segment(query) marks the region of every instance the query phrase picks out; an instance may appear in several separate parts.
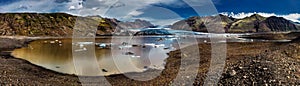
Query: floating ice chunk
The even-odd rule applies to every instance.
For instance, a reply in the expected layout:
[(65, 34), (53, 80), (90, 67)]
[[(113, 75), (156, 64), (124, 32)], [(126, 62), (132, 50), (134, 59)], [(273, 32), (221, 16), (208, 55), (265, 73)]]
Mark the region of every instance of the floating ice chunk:
[(135, 58), (140, 58), (142, 56), (137, 56), (133, 55), (130, 57)]
[(56, 42), (54, 41), (50, 41), (51, 44), (54, 44)]
[(151, 46), (155, 46), (155, 44), (153, 43), (147, 43), (143, 45)]
[(175, 40), (178, 38), (170, 38), (167, 40), (172, 40), (170, 41)]
[(82, 48), (85, 46), (82, 44), (80, 44), (79, 47)]
[(103, 43), (98, 45), (100, 48), (105, 48), (107, 45)]
[(79, 49), (75, 50), (77, 52), (84, 51), (88, 50), (85, 48), (81, 48), (83, 49)]
[(94, 43), (95, 42), (77, 42), (77, 44), (90, 45)]
[(164, 44), (158, 44), (160, 45), (155, 45), (155, 47), (164, 47), (166, 45)]
[(134, 46), (131, 45), (127, 45), (123, 46), (119, 46), (119, 49), (130, 48)]

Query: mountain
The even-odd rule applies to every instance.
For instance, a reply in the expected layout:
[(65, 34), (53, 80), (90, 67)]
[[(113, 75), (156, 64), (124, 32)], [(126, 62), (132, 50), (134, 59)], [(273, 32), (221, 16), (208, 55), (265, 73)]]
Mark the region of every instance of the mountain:
[(23, 36), (64, 36), (68, 35), (72, 33), (72, 29), (71, 29), (74, 25), (76, 18), (76, 16), (74, 16), (62, 13), (49, 14), (31, 13), (1, 13), (0, 16), (0, 35), (5, 36), (14, 36), (18, 35)]
[(96, 35), (109, 35), (121, 33), (121, 30), (136, 28), (142, 28), (147, 27), (153, 25), (149, 22), (144, 20), (137, 20), (133, 22), (123, 22), (116, 19), (104, 18), (100, 16), (90, 16), (84, 17), (76, 16), (64, 13), (0, 13), (0, 36), (72, 36), (74, 27), (79, 28), (81, 28), (78, 30), (90, 31), (91, 34), (94, 34), (94, 28), (97, 28)]
[(128, 30), (129, 29), (137, 29), (146, 28), (155, 27), (153, 24), (148, 21), (144, 20), (137, 19), (132, 22), (127, 22), (129, 21), (125, 22), (117, 21), (113, 21), (113, 25), (116, 29), (116, 32), (120, 32), (115, 34), (116, 35), (134, 35), (135, 33)]
[(202, 21), (200, 17), (190, 17), (192, 18), (188, 18), (188, 19), (177, 22), (171, 26), (172, 29), (181, 30), (197, 31), (200, 32), (207, 32), (206, 29), (206, 28), (203, 21)]
[[(260, 15), (256, 14), (252, 15), (253, 16), (246, 17), (242, 19), (237, 19), (223, 15), (220, 14), (219, 17), (220, 17), (222, 21), (221, 23), (227, 33), (244, 33), (263, 32), (273, 32), (292, 31), (297, 31), (300, 29), (298, 24), (297, 26), (297, 24), (293, 22), (288, 20), (281, 17), (271, 16), (273, 17), (264, 17)], [(172, 29), (179, 30), (190, 30), (200, 32), (208, 32), (206, 27), (205, 24), (206, 23), (211, 21), (217, 18), (217, 16), (208, 16), (206, 17), (193, 17), (177, 22), (171, 26)]]

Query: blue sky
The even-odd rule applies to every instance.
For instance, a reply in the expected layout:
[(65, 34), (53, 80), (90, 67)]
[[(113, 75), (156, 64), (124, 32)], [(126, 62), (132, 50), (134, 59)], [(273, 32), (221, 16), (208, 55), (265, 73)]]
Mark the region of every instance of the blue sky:
[[(220, 12), (230, 12), (239, 13), (244, 12), (248, 13), (257, 12), (272, 13), (284, 15), (294, 13), (300, 13), (300, 0), (213, 0), (213, 2), (219, 13)], [(164, 4), (162, 4), (157, 6), (161, 6), (166, 7), (179, 13), (184, 13), (183, 16), (187, 16), (192, 15), (192, 16), (196, 15), (188, 6), (180, 8), (166, 5)], [(182, 12), (183, 11), (185, 12)]]
[(219, 8), (218, 10), (222, 12), (226, 11), (227, 12), (263, 12), (269, 13), (284, 14), (296, 13), (300, 13), (300, 1), (298, 0), (225, 0), (227, 1), (224, 0), (220, 1), (220, 4), (216, 4), (217, 8)]
[(143, 19), (148, 20), (156, 24), (161, 25), (167, 25), (186, 18), (199, 15), (201, 16), (210, 15), (221, 13), (227, 15), (233, 16), (237, 18), (241, 18), (253, 14), (255, 12), (267, 17), (270, 16), (278, 16), (283, 17), (296, 22), (299, 22), (300, 14), (300, 0), (183, 0), (122, 0), (65, 0), (0, 0), (0, 13), (15, 12), (38, 12), (43, 13), (64, 12), (76, 15), (86, 16), (89, 15), (99, 15), (105, 17), (116, 18), (125, 21), (135, 19)]

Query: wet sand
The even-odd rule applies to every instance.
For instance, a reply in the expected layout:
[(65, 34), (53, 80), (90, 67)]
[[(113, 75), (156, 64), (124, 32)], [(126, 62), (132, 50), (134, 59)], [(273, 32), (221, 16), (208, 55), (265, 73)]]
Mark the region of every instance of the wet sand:
[[(278, 43), (256, 42), (254, 43), (227, 43), (227, 52), (226, 65), (223, 72), (218, 84), (221, 85), (300, 85), (300, 42)], [(0, 68), (3, 70), (0, 70), (0, 84), (3, 85), (69, 85), (81, 85), (81, 84), (77, 76), (73, 75), (63, 74), (52, 71), (35, 65), (23, 60), (14, 58), (8, 54), (2, 54), (0, 60)], [(183, 50), (191, 53), (181, 53), (180, 50), (173, 51), (169, 53), (169, 58), (166, 59), (167, 64), (159, 77), (149, 81), (138, 81), (130, 79), (123, 75), (113, 75), (104, 77), (113, 85), (120, 86), (129, 85), (170, 85), (175, 82), (171, 81), (177, 76), (178, 72), (185, 69), (180, 69), (180, 64), (181, 58), (189, 57), (186, 65), (193, 66), (198, 63), (193, 63), (193, 59), (198, 59), (199, 57), (190, 56), (193, 51), (190, 47), (194, 46), (190, 46), (182, 49)], [(198, 45), (199, 47), (200, 54), (201, 59), (197, 75), (189, 75), (192, 76), (198, 76), (193, 84), (194, 85), (202, 85), (207, 73), (210, 66), (211, 50), (211, 45), (207, 43), (202, 43)], [(174, 85), (179, 85), (192, 84), (190, 83), (183, 83), (186, 82), (184, 78), (189, 78), (187, 77), (183, 77), (179, 84)], [(142, 73), (127, 73), (129, 74), (133, 74), (137, 76), (148, 76)], [(149, 75), (158, 70), (148, 70)], [(100, 84), (98, 83), (92, 83), (95, 84)]]

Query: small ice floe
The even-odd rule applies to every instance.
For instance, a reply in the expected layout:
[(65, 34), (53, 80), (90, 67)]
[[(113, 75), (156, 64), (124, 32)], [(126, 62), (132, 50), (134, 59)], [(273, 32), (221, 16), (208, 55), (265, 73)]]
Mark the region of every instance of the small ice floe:
[(153, 46), (154, 48), (155, 44), (153, 43), (147, 43), (143, 45), (148, 46)]
[(138, 56), (132, 55), (131, 58), (140, 58), (142, 56)]
[(166, 36), (165, 37), (169, 38), (174, 37), (176, 36), (168, 35)]
[(56, 42), (54, 41), (50, 41), (51, 44), (54, 44)]
[(80, 49), (74, 50), (77, 52), (86, 51), (88, 49), (85, 48)]
[(166, 45), (164, 44), (159, 44), (157, 45), (153, 43), (146, 43), (148, 44), (144, 44), (143, 48), (147, 46), (156, 47), (154, 48), (163, 47)]
[(101, 48), (106, 48), (107, 46), (107, 44), (102, 43), (97, 46)]
[[(79, 45), (80, 48), (82, 48), (86, 45), (90, 45), (94, 43), (95, 42), (79, 42), (75, 43), (77, 47)], [(74, 45), (73, 42), (72, 45)]]
[(166, 45), (164, 44), (158, 44), (160, 45), (155, 45), (155, 47), (164, 47)]
[(177, 38), (168, 38), (170, 39), (166, 39), (172, 41), (173, 40), (177, 40)]
[(207, 43), (207, 40), (204, 40), (204, 43)]
[(94, 43), (95, 42), (77, 42), (77, 44), (88, 45), (90, 45)]
[(82, 48), (85, 46), (83, 44), (79, 44), (79, 47)]
[(119, 49), (130, 48), (134, 46), (131, 45), (126, 45), (122, 46), (119, 46)]

